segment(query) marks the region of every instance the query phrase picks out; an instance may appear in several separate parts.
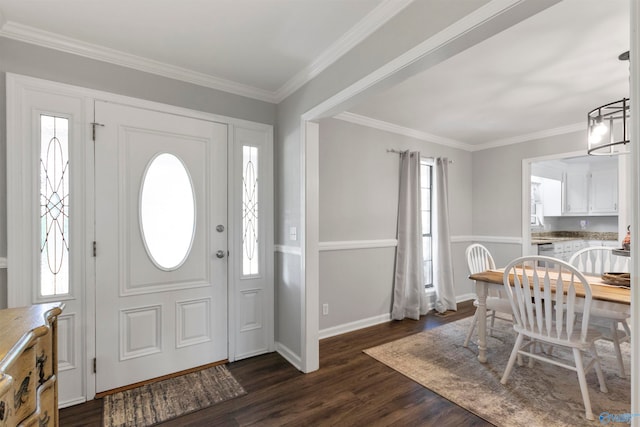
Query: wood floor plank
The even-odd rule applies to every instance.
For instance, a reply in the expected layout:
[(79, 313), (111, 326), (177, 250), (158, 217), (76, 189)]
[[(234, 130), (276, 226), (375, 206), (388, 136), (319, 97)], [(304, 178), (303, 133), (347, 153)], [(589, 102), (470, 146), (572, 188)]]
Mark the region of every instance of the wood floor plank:
[[(390, 322), (342, 335), (325, 339), (320, 342), (320, 370), (309, 374), (301, 374), (276, 352), (228, 364), (229, 370), (247, 391), (245, 395), (166, 422), (162, 426), (288, 426), (317, 425), (356, 426), (491, 426), (488, 423), (363, 353), (362, 350), (472, 315), (474, 308), (470, 302), (459, 304), (458, 312), (445, 316), (430, 314), (417, 321), (410, 320)], [(102, 399), (96, 400), (60, 410), (61, 426), (102, 426)]]

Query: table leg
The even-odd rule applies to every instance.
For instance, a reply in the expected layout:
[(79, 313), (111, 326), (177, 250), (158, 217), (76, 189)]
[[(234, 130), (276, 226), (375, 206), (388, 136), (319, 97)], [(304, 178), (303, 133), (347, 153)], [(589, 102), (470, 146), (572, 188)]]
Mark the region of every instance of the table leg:
[(479, 353), (478, 358), (481, 363), (486, 363), (487, 359), (486, 354), (486, 323), (487, 313), (486, 309), (487, 287), (486, 282), (476, 281), (476, 291), (478, 304), (477, 307), (477, 315), (478, 347)]

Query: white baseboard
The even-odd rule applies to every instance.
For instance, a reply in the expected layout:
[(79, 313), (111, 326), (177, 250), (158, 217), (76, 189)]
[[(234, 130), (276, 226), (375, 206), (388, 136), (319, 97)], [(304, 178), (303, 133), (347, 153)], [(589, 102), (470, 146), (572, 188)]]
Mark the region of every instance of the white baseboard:
[(59, 402), (59, 408), (64, 408), (84, 403), (88, 400), (84, 397), (80, 397), (78, 398), (72, 399), (64, 401)]
[(458, 303), (470, 300), (475, 300), (477, 296), (476, 295), (475, 293), (466, 293), (468, 294), (464, 294), (456, 296), (456, 302)]
[(280, 342), (276, 342), (275, 345), (276, 351), (285, 359), (298, 370), (302, 371), (301, 357), (293, 352), (286, 346)]
[(390, 321), (391, 317), (390, 313), (380, 315), (348, 323), (328, 328), (319, 331), (319, 338), (322, 339), (338, 335), (372, 326)]
[[(391, 321), (391, 314), (389, 313), (384, 314), (344, 324), (324, 329), (319, 331), (319, 339), (328, 338), (379, 324)], [(457, 303), (476, 299), (476, 295), (473, 293), (466, 293), (468, 294), (459, 295), (455, 298)], [(430, 301), (428, 306), (428, 310), (432, 310), (435, 309), (434, 304), (432, 301), (435, 296), (432, 292), (430, 296)]]

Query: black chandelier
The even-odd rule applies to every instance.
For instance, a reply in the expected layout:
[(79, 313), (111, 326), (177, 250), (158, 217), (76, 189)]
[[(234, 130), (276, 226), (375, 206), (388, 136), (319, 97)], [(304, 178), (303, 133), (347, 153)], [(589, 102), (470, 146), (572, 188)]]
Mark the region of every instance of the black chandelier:
[[(628, 97), (623, 99), (598, 107), (588, 113), (588, 155), (607, 155), (628, 154), (630, 151), (629, 140), (630, 105)], [(619, 55), (618, 59), (622, 61), (629, 61), (629, 50)]]
[(629, 125), (630, 115), (628, 98), (623, 99), (596, 108), (588, 113), (588, 155), (613, 155), (629, 153)]

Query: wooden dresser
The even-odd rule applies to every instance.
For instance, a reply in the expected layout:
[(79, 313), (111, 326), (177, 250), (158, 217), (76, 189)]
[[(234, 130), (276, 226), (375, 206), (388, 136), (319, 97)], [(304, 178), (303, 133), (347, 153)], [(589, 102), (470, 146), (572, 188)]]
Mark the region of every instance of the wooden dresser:
[(50, 303), (25, 307), (0, 310), (0, 426), (58, 426), (57, 347), (57, 335), (56, 318), (62, 313), (63, 303)]

